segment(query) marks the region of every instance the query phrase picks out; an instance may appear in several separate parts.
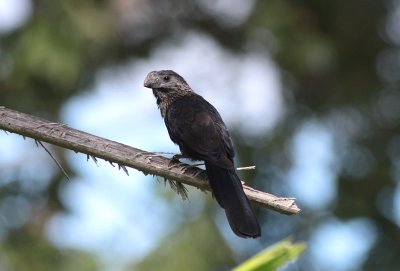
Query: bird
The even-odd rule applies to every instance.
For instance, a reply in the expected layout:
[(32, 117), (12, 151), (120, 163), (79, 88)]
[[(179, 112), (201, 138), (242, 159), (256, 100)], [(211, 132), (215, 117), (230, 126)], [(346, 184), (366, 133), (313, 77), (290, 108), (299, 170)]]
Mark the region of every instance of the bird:
[(144, 81), (144, 87), (152, 89), (158, 107), (163, 118), (171, 140), (178, 145), (183, 156), (196, 160), (203, 160), (206, 172), (212, 192), (218, 203), (225, 211), (227, 219), (232, 230), (237, 236), (244, 238), (256, 238), (261, 236), (261, 228), (254, 211), (244, 192), (241, 181), (236, 172), (233, 159), (235, 154), (232, 141), (227, 128), (216, 108), (193, 90), (181, 75), (171, 70), (149, 71)]

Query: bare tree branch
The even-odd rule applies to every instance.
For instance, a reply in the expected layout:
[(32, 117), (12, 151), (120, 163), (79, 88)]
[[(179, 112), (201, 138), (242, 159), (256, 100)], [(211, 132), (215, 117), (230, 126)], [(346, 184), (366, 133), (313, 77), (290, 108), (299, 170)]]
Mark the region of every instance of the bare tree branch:
[[(86, 154), (96, 161), (96, 157), (106, 160), (112, 165), (115, 163), (127, 173), (126, 167), (134, 168), (146, 174), (150, 174), (160, 176), (166, 179), (176, 181), (178, 186), (181, 183), (193, 186), (203, 190), (210, 190), (208, 183), (207, 176), (202, 169), (191, 167), (185, 164), (181, 163), (171, 165), (171, 160), (155, 153), (148, 152), (138, 149), (113, 141), (102, 138), (74, 129), (68, 127), (64, 124), (52, 122), (33, 116), (0, 106), (0, 129), (18, 134), (65, 148)], [(266, 207), (284, 214), (295, 214), (300, 211), (293, 198), (280, 198), (271, 194), (256, 190), (248, 186), (244, 185), (245, 192), (249, 199), (264, 207)]]

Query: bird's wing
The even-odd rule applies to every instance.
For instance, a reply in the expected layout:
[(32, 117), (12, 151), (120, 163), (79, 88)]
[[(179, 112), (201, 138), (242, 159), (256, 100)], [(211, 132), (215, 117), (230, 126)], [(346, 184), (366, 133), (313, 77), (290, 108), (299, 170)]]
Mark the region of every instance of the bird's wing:
[(195, 95), (183, 98), (173, 103), (168, 110), (166, 122), (171, 139), (180, 146), (181, 150), (193, 158), (207, 161), (213, 164), (225, 168), (230, 169), (234, 166), (232, 159), (234, 155), (233, 146), (228, 131), (219, 114), (215, 108), (200, 96)]

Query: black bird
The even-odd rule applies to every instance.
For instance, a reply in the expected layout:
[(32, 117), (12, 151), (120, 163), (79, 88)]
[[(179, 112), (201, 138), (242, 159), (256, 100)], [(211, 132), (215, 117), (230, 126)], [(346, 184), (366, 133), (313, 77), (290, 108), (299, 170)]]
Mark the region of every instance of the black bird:
[(202, 97), (194, 92), (182, 77), (172, 70), (162, 70), (160, 71), (153, 71), (148, 74), (144, 82), (144, 86), (152, 89), (158, 105), (172, 141), (179, 146), (182, 155), (197, 160), (204, 160), (209, 182), (216, 199), (220, 206), (225, 209), (226, 215), (233, 232), (240, 237), (250, 237), (255, 238), (261, 235), (261, 230), (254, 212), (245, 194), (240, 180), (235, 171), (233, 159), (234, 151), (231, 139), (227, 129), (220, 115), (215, 108)]

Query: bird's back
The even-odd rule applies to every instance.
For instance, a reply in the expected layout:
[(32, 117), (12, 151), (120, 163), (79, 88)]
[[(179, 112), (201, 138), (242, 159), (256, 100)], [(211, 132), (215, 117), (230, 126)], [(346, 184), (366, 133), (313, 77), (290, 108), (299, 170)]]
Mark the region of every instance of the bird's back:
[(217, 110), (201, 96), (194, 93), (187, 95), (177, 100), (171, 104), (166, 113), (165, 122), (172, 141), (179, 145), (182, 153), (195, 159), (208, 161), (224, 168), (232, 168), (234, 152), (230, 136), (228, 131)]

